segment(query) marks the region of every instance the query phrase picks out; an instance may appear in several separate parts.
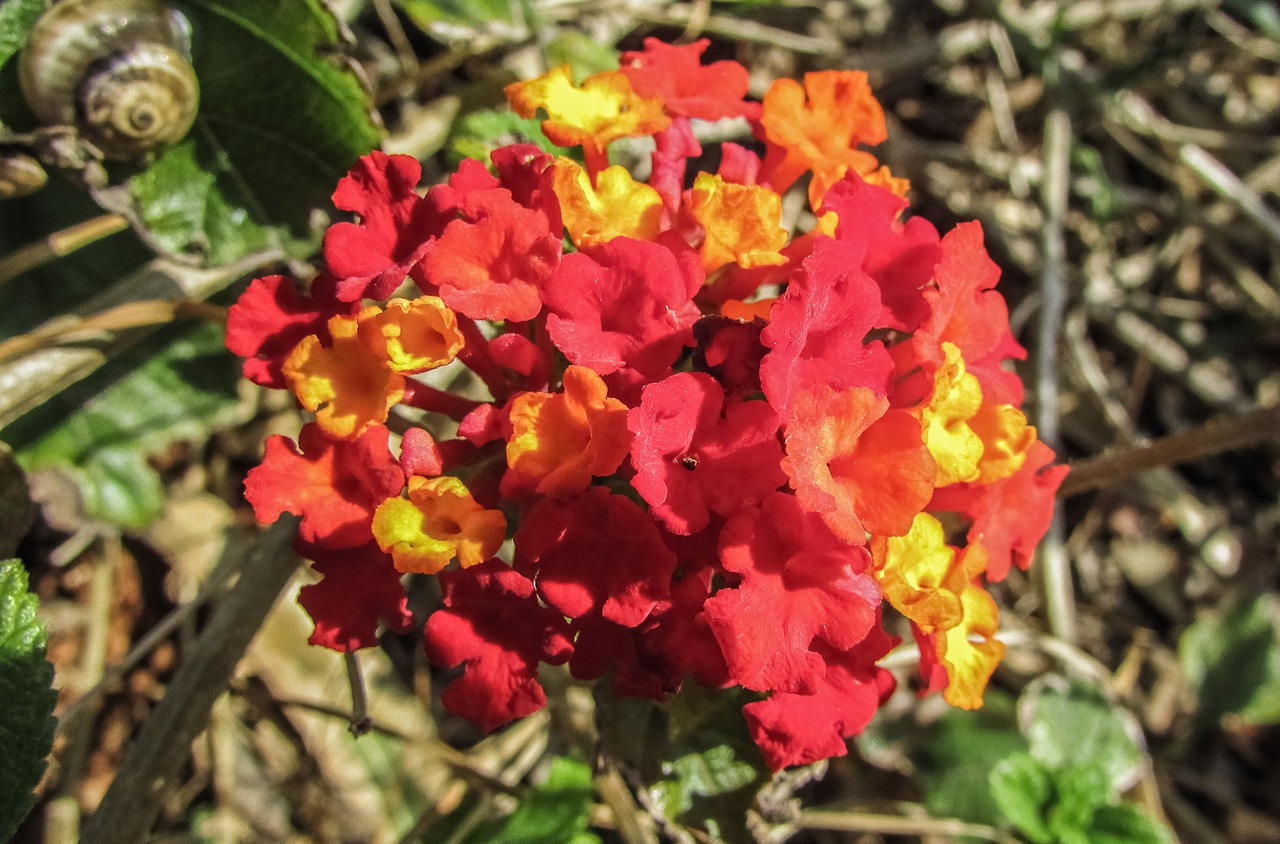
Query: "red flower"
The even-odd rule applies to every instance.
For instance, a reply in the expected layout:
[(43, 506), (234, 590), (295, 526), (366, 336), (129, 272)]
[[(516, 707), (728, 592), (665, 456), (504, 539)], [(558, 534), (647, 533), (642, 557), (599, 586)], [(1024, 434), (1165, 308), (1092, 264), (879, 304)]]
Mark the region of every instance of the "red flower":
[(357, 301), (362, 298), (385, 299), (401, 285), (422, 258), (430, 241), (454, 215), (447, 194), (432, 190), (425, 198), (417, 196), (416, 185), (422, 172), (419, 163), (408, 155), (388, 155), (376, 150), (361, 158), (339, 183), (332, 197), (336, 208), (360, 214), (359, 224), (340, 222), (330, 227), (324, 239), (324, 255), (329, 268), (338, 278), (338, 297), (344, 301)]
[(643, 51), (631, 51), (622, 53), (620, 72), (627, 77), (638, 96), (660, 98), (669, 114), (712, 121), (728, 117), (752, 116), (758, 113), (760, 105), (744, 102), (749, 82), (747, 70), (737, 61), (720, 61), (702, 66), (700, 59), (711, 41), (704, 39), (680, 46), (667, 44), (654, 38), (645, 38)]
[(528, 208), (516, 202), (506, 189), (494, 189), (469, 195), (464, 199), (461, 218), (450, 223), (426, 253), (422, 266), (426, 278), (438, 288), (440, 298), (454, 310), (477, 319), (527, 321), (537, 316), (542, 306), (539, 289), (560, 261), (562, 249), (562, 235), (558, 210), (552, 222), (543, 210)]
[(886, 654), (896, 641), (876, 625), (866, 639), (850, 651), (843, 652), (818, 644), (818, 650), (826, 665), (825, 675), (813, 695), (775, 692), (766, 700), (747, 704), (743, 709), (752, 737), (763, 753), (770, 769), (775, 772), (792, 765), (802, 765), (847, 753), (846, 739), (861, 732), (869, 722), (879, 706), (895, 689), (895, 680), (890, 672), (873, 664)]
[(802, 511), (793, 496), (773, 492), (760, 505), (748, 507), (729, 520), (720, 537), (720, 559), (725, 569), (743, 576), (739, 586), (719, 590), (705, 604), (706, 617), (724, 653), (731, 678), (748, 689), (811, 693), (817, 690), (825, 673), (824, 659), (813, 649), (816, 640), (841, 650), (851, 648), (866, 636), (876, 621), (882, 593), (867, 573), (871, 558), (865, 548), (852, 546), (836, 537), (816, 515)]
[(342, 653), (376, 645), (378, 620), (385, 619), (390, 627), (404, 633), (412, 626), (413, 618), (407, 604), (407, 597), (391, 558), (371, 542), (351, 549), (334, 550), (295, 541), (295, 549), (300, 555), (313, 561), (312, 568), (323, 576), (321, 582), (305, 586), (300, 590), (298, 601), (315, 622), (315, 630), (308, 641)]
[(734, 396), (761, 390), (759, 370), (762, 358), (768, 350), (760, 341), (761, 333), (767, 322), (759, 317), (748, 321), (720, 316), (710, 315), (702, 318), (693, 326), (697, 344), (694, 351), (694, 365), (697, 370), (710, 373), (724, 386), (726, 393)]
[(637, 472), (631, 484), (650, 505), (652, 514), (674, 533), (692, 534), (708, 525), (710, 511), (729, 517), (749, 501), (758, 500), (787, 481), (778, 464), (783, 452), (777, 436), (779, 419), (767, 402), (734, 402), (725, 408), (724, 391), (712, 376), (702, 373), (680, 373), (644, 387), (640, 406), (630, 411), (627, 425), (635, 436), (631, 446), (631, 461)]
[(985, 251), (981, 224), (975, 221), (958, 225), (941, 240), (939, 260), (934, 272), (936, 288), (923, 292), (929, 307), (929, 317), (910, 338), (892, 349), (898, 375), (905, 378), (895, 389), (895, 405), (906, 406), (927, 397), (932, 388), (933, 376), (943, 361), (942, 342), (950, 342), (959, 348), (967, 368), (981, 382), (983, 397), (988, 403), (1021, 405), (1024, 387), (1016, 373), (1004, 370), (1000, 363), (1008, 358), (1024, 359), (1027, 351), (1011, 336), (1005, 299), (995, 288), (1001, 272)]
[(1065, 465), (1049, 466), (1056, 456), (1049, 447), (1038, 440), (1029, 450), (1021, 468), (1011, 476), (990, 484), (962, 483), (938, 489), (928, 506), (930, 510), (959, 512), (974, 520), (968, 532), (968, 542), (982, 544), (990, 554), (986, 570), (988, 580), (995, 582), (1005, 579), (1011, 565), (1025, 570), (1029, 565), (1036, 546), (1047, 530), (1052, 519), (1056, 491), (1069, 470)]
[(269, 388), (283, 389), (287, 386), (282, 370), (284, 361), (302, 339), (310, 335), (317, 335), (324, 344), (330, 342), (327, 326), (328, 317), (340, 314), (351, 315), (359, 308), (316, 293), (326, 286), (322, 277), (313, 284), (312, 296), (300, 294), (292, 280), (280, 275), (273, 275), (253, 280), (247, 289), (229, 309), (226, 330), (226, 346), (233, 353), (244, 358), (243, 374), (253, 382)]
[(939, 236), (935, 227), (924, 218), (913, 217), (904, 223), (898, 219), (908, 203), (890, 191), (865, 181), (856, 173), (851, 171), (825, 194), (821, 210), (823, 214), (834, 212), (838, 218), (834, 239), (857, 245), (865, 253), (860, 266), (879, 286), (882, 309), (875, 321), (876, 327), (912, 331), (919, 327), (930, 312), (922, 292), (932, 278), (939, 256)]
[(667, 597), (676, 560), (647, 514), (629, 499), (598, 486), (568, 501), (542, 500), (529, 512), (515, 536), (516, 567), (536, 580), (541, 597), (565, 615), (574, 619), (595, 612), (624, 627), (635, 627), (647, 617), (659, 601)]
[(576, 619), (572, 625), (577, 637), (574, 653), (570, 663), (571, 676), (580, 680), (596, 680), (609, 670), (613, 671), (612, 690), (615, 696), (644, 697), (659, 700), (678, 687), (678, 678), (671, 678), (663, 659), (654, 659), (642, 651), (641, 640), (637, 630), (610, 621), (593, 614)]
[(385, 498), (399, 494), (404, 484), (403, 472), (388, 448), (388, 429), (379, 425), (370, 426), (362, 435), (348, 442), (329, 439), (314, 422), (304, 426), (299, 436), (300, 452), (288, 438), (276, 434), (267, 438), (264, 461), (248, 473), (245, 483), (246, 496), (260, 522), (273, 522), (285, 511), (302, 516), (298, 534), (304, 541), (332, 548), (351, 548), (370, 541), (373, 513)]
[(433, 613), (426, 623), (424, 644), (429, 660), (445, 669), (463, 664), (463, 674), (446, 688), (442, 697), (445, 709), (477, 724), (485, 732), (540, 709), (547, 701), (536, 676), (538, 663), (563, 664), (569, 657), (573, 648), (567, 622), (556, 612), (538, 605), (532, 582), (496, 559), (468, 569), (442, 572), (439, 576), (444, 595), (444, 608)]
[(872, 279), (859, 269), (864, 255), (849, 244), (819, 237), (812, 254), (806, 258), (788, 288), (771, 309), (770, 323), (762, 332), (761, 341), (772, 350), (761, 361), (761, 381), (768, 400), (784, 417), (789, 415), (793, 396), (808, 386), (823, 385), (839, 391), (862, 386), (882, 396), (888, 391), (892, 362), (881, 341), (862, 342), (881, 311), (879, 288)]
[(700, 315), (691, 298), (701, 280), (695, 275), (690, 262), (680, 262), (670, 249), (657, 243), (618, 237), (591, 251), (567, 255), (548, 281), (543, 295), (550, 312), (546, 322), (552, 340), (571, 362), (588, 367), (605, 376), (626, 367), (648, 376), (659, 374), (677, 358), (682, 348), (692, 343), (692, 325)]

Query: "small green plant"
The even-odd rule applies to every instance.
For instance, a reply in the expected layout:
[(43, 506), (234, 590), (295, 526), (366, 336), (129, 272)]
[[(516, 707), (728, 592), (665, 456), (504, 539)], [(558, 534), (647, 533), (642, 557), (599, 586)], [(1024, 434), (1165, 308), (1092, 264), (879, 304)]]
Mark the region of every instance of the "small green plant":
[(56, 696), (51, 688), (54, 667), (45, 659), (46, 630), (36, 617), (38, 599), (28, 591), (26, 571), (18, 560), (0, 561), (0, 699), (4, 702), (0, 709), (0, 809), (0, 841), (9, 840), (35, 801), (33, 791), (45, 768), (45, 759), (51, 749), (55, 722), (52, 716)]

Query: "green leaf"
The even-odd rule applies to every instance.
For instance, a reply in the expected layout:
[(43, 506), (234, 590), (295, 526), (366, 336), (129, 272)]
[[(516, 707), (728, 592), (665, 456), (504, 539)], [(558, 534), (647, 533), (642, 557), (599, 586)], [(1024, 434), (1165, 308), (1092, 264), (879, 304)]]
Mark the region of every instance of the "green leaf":
[(26, 42), (29, 32), (35, 21), (45, 9), (45, 0), (6, 0), (0, 4), (0, 67), (4, 66)]
[(1179, 643), (1179, 655), (1185, 674), (1199, 697), (1198, 723), (1202, 727), (1215, 726), (1224, 715), (1237, 714), (1249, 722), (1262, 725), (1280, 722), (1280, 648), (1277, 644), (1277, 618), (1280, 613), (1274, 595), (1264, 593), (1240, 603), (1223, 616), (1208, 616), (1192, 624), (1184, 633)]
[(1095, 813), (1089, 833), (1089, 841), (1093, 844), (1172, 844), (1175, 840), (1169, 831), (1135, 806), (1127, 804), (1101, 806)]
[(1100, 762), (1080, 765), (1072, 765), (1053, 771), (1052, 778), (1057, 798), (1049, 813), (1049, 828), (1060, 839), (1076, 833), (1083, 833), (1090, 829), (1096, 811), (1110, 801), (1113, 791), (1108, 772)]
[(743, 691), (710, 691), (689, 683), (664, 706), (641, 699), (616, 699), (601, 690), (597, 691), (602, 741), (613, 755), (641, 776), (653, 807), (672, 822), (696, 828), (716, 840), (752, 840), (745, 826), (746, 812), (767, 775), (761, 754), (749, 735), (740, 707), (759, 696)]
[(4, 431), (4, 438), (13, 444), (19, 462), (27, 472), (50, 468), (67, 470), (79, 483), (88, 515), (101, 520), (131, 528), (143, 528), (158, 513), (163, 501), (160, 479), (145, 459), (177, 441), (203, 442), (214, 428), (230, 419), (239, 403), (236, 388), (239, 373), (233, 357), (223, 349), (222, 331), (217, 325), (203, 324), (174, 337), (171, 332), (111, 362), (101, 380), (114, 382), (94, 395), (87, 384), (63, 393)]
[(287, 231), (269, 229), (253, 222), (243, 209), (231, 206), (218, 188), (215, 175), (201, 168), (195, 157), (195, 142), (189, 140), (165, 151), (153, 166), (129, 181), (129, 190), (135, 201), (140, 215), (155, 240), (165, 249), (174, 253), (203, 252), (209, 264), (226, 264), (247, 253), (266, 248), (273, 240), (280, 241), (287, 237)]
[(598, 844), (601, 839), (587, 831), (590, 809), (594, 791), (591, 770), (586, 764), (567, 757), (558, 757), (553, 760), (548, 780), (525, 794), (514, 813), (508, 817), (501, 830), (493, 840), (518, 844)]
[(1044, 687), (1024, 694), (1024, 705), (1029, 704), (1030, 717), (1025, 725), (1031, 755), (1050, 769), (1060, 769), (1075, 766), (1098, 765), (1105, 772), (1112, 787), (1130, 778), (1142, 763), (1142, 754), (1127, 731), (1123, 720), (1096, 688), (1083, 683), (1073, 683), (1064, 690)]
[(593, 74), (609, 70), (616, 70), (619, 65), (619, 55), (612, 43), (602, 42), (582, 32), (574, 30), (563, 30), (545, 46), (546, 65), (553, 67), (565, 64), (570, 64), (575, 78), (580, 79)]
[(512, 0), (397, 0), (397, 4), (415, 25), (425, 33), (440, 41), (448, 43), (465, 42), (481, 32), (497, 29), (513, 30)]
[(1003, 815), (991, 793), (988, 773), (1003, 760), (1027, 749), (1026, 741), (1017, 728), (1013, 702), (1009, 696), (993, 689), (987, 691), (984, 708), (974, 711), (950, 710), (937, 722), (915, 737), (917, 741), (910, 754), (925, 794), (925, 805), (932, 814), (994, 825), (1001, 824)]
[(3, 704), (0, 708), (0, 841), (8, 841), (34, 803), (33, 791), (44, 771), (46, 757), (51, 749), (55, 722), (52, 715), (57, 696), (52, 689), (53, 667), (45, 658), (46, 631), (35, 615), (39, 600), (27, 591), (27, 573), (18, 559), (0, 562), (0, 700)]
[(1014, 753), (998, 763), (990, 772), (989, 783), (991, 795), (1005, 819), (1035, 844), (1051, 844), (1055, 840), (1045, 819), (1054, 796), (1052, 780), (1048, 770), (1027, 753)]
[(535, 118), (522, 118), (506, 106), (498, 108), (481, 110), (469, 113), (456, 121), (448, 146), (451, 161), (455, 164), (465, 158), (472, 158), (487, 162), (493, 150), (510, 143), (533, 143), (545, 152), (555, 155), (566, 155), (566, 150), (551, 143), (541, 132), (541, 121)]

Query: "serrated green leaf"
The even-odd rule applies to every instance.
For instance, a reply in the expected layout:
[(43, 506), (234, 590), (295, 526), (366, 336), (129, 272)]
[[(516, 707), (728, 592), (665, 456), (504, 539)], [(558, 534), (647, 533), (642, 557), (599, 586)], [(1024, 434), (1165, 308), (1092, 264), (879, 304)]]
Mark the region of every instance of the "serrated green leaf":
[(101, 375), (110, 385), (95, 394), (87, 383), (65, 392), (5, 430), (4, 438), (14, 445), (17, 459), (27, 472), (48, 468), (67, 469), (80, 484), (87, 513), (101, 520), (131, 528), (144, 527), (163, 504), (160, 480), (146, 459), (175, 441), (203, 442), (211, 430), (230, 418), (239, 401), (236, 390), (239, 375), (234, 359), (224, 350), (221, 327), (204, 324), (177, 335), (167, 333), (113, 361)]
[(611, 697), (606, 691), (597, 690), (601, 738), (616, 758), (641, 774), (654, 809), (674, 823), (700, 828), (717, 840), (751, 840), (745, 825), (746, 812), (767, 775), (761, 754), (747, 732), (741, 706), (760, 697), (744, 690), (710, 692), (690, 683), (662, 707), (648, 700)]
[(154, 238), (164, 248), (173, 253), (200, 252), (213, 265), (226, 264), (247, 253), (265, 248), (274, 241), (282, 241), (288, 237), (283, 229), (274, 230), (254, 223), (244, 209), (230, 206), (217, 186), (216, 176), (200, 167), (195, 158), (195, 142), (187, 141), (167, 150), (148, 170), (130, 180), (129, 189), (136, 202), (140, 215)]
[(1089, 833), (1089, 841), (1093, 844), (1173, 844), (1174, 839), (1167, 829), (1136, 807), (1128, 804), (1101, 806), (1095, 813)]
[(1108, 702), (1094, 687), (1081, 683), (1074, 683), (1064, 690), (1045, 688), (1033, 693), (1030, 709), (1031, 717), (1025, 727), (1031, 755), (1050, 769), (1062, 769), (1074, 766), (1100, 766), (1113, 786), (1128, 779), (1142, 763), (1141, 752), (1127, 732), (1124, 723)]
[(1053, 771), (1052, 778), (1056, 800), (1049, 813), (1049, 828), (1060, 840), (1076, 833), (1083, 833), (1091, 827), (1095, 812), (1110, 801), (1113, 789), (1109, 774), (1100, 762), (1081, 765), (1073, 765)]
[(4, 66), (26, 42), (31, 27), (45, 8), (45, 0), (5, 0), (0, 6), (0, 67)]
[(36, 615), (39, 600), (27, 590), (27, 575), (19, 560), (0, 561), (0, 700), (3, 704), (0, 708), (0, 841), (8, 841), (34, 803), (33, 791), (44, 771), (46, 757), (51, 749), (55, 722), (52, 715), (57, 696), (52, 689), (53, 667), (45, 658), (46, 632)]
[(1055, 840), (1046, 820), (1054, 795), (1050, 772), (1027, 753), (1014, 753), (999, 762), (990, 772), (989, 785), (992, 798), (1005, 819), (1035, 844), (1051, 844)]
[(1254, 724), (1280, 723), (1280, 649), (1277, 631), (1277, 603), (1274, 595), (1262, 594), (1238, 604), (1223, 616), (1208, 616), (1192, 624), (1184, 633), (1179, 642), (1179, 655), (1185, 674), (1199, 697), (1198, 724), (1203, 727), (1215, 725), (1226, 714), (1237, 714)]
[(549, 777), (546, 781), (524, 795), (514, 813), (508, 817), (501, 830), (493, 840), (518, 844), (598, 844), (600, 839), (587, 831), (590, 809), (594, 791), (590, 768), (583, 763), (566, 757), (559, 757), (553, 760)]
[(928, 729), (915, 736), (915, 745), (909, 752), (925, 792), (925, 804), (932, 814), (994, 825), (1000, 825), (1003, 815), (991, 794), (988, 773), (1003, 760), (1014, 754), (1027, 751), (1026, 741), (1017, 728), (1012, 698), (994, 689), (988, 690), (983, 708), (975, 711), (950, 710)]

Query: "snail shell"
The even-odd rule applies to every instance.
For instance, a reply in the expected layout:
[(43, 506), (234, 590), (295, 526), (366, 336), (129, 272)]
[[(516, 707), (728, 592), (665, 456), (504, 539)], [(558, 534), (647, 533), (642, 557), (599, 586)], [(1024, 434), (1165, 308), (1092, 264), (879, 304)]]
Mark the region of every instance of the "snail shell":
[(30, 195), (44, 186), (48, 179), (47, 174), (39, 162), (28, 154), (16, 151), (10, 152), (0, 151), (0, 199), (11, 199)]
[(135, 160), (183, 138), (192, 126), (198, 108), (199, 86), (190, 62), (190, 26), (182, 14), (156, 0), (63, 0), (49, 8), (34, 25), (20, 61), (20, 83), (27, 102), (40, 121), (47, 125), (74, 125), (81, 136), (99, 148), (107, 159)]

